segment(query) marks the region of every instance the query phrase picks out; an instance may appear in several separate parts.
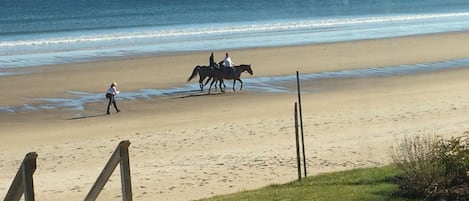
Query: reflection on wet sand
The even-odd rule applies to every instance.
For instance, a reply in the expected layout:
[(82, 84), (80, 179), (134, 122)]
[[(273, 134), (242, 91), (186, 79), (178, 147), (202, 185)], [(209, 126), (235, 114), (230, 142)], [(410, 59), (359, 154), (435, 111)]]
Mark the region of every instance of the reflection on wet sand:
[[(374, 77), (381, 76), (392, 76), (433, 71), (469, 67), (469, 59), (454, 60), (419, 64), (369, 68), (337, 71), (324, 72), (300, 75), (300, 80), (312, 80), (334, 78)], [(25, 104), (18, 107), (0, 107), (0, 112), (13, 112), (34, 110), (41, 109), (53, 109), (60, 108), (81, 111), (85, 110), (84, 104), (103, 101), (104, 95), (100, 93), (94, 93), (74, 91), (65, 92), (72, 98), (32, 98), (32, 100), (41, 102), (41, 104), (34, 105), (30, 104)], [(201, 95), (199, 88), (198, 83), (193, 83), (180, 87), (164, 89), (142, 89), (137, 91), (123, 92), (115, 99), (122, 100), (131, 100), (161, 96), (167, 96), (190, 97)], [(284, 85), (295, 81), (297, 75), (290, 75), (288, 76), (258, 77), (254, 78), (241, 78), (246, 86), (244, 90), (251, 91), (269, 92), (276, 93), (282, 93), (293, 92)], [(228, 89), (232, 82), (226, 81)]]

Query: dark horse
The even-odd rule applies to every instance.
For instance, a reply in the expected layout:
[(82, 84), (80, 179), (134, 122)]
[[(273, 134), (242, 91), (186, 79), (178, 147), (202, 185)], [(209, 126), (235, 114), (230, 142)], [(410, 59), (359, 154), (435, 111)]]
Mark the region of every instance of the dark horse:
[[(198, 73), (199, 77), (199, 82), (200, 90), (203, 91), (203, 87), (212, 79), (216, 70), (218, 70), (218, 68), (217, 67), (201, 66), (195, 66), (191, 75), (188, 79), (187, 82), (188, 82), (194, 78)], [(203, 81), (207, 78), (208, 77), (204, 85)], [(223, 84), (224, 86), (224, 83)]]
[[(233, 80), (233, 91), (236, 91), (235, 86), (236, 81), (238, 81), (241, 83), (240, 90), (242, 90), (243, 84), (242, 80), (240, 79), (241, 73), (245, 72), (243, 71), (248, 71), (249, 74), (253, 75), (253, 72), (249, 63), (249, 65), (245, 64), (242, 64), (238, 66), (234, 66), (233, 68), (229, 67), (214, 68), (213, 71), (213, 79), (210, 85), (208, 94), (209, 93), (212, 86), (216, 81), (219, 81), (221, 91), (224, 92), (222, 85), (224, 79)], [(234, 67), (234, 71), (233, 73), (233, 69)]]

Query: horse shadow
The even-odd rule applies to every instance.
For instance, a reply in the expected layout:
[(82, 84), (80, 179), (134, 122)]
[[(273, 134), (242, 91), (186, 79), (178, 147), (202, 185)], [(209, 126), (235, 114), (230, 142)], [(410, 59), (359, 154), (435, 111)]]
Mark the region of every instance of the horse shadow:
[(94, 118), (103, 116), (107, 116), (106, 112), (105, 114), (104, 112), (103, 114), (91, 115), (82, 116), (65, 119), (68, 120), (77, 120), (81, 119)]
[(176, 99), (191, 98), (200, 97), (209, 96), (213, 96), (227, 94), (223, 92), (215, 93), (209, 93), (211, 94), (207, 93), (198, 91), (201, 93), (192, 93), (180, 96), (173, 97), (172, 99)]

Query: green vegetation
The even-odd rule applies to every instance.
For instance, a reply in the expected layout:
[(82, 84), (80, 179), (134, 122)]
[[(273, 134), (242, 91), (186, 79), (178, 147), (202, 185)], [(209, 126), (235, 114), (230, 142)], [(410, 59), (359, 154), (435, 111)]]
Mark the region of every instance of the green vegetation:
[(413, 200), (394, 196), (394, 192), (398, 190), (398, 186), (392, 182), (394, 177), (400, 173), (398, 169), (392, 166), (387, 167), (359, 169), (333, 173), (322, 174), (306, 178), (301, 181), (295, 181), (290, 183), (279, 185), (273, 185), (256, 190), (243, 192), (227, 195), (218, 196), (206, 199), (203, 201), (229, 201), (233, 200), (240, 201), (262, 201), (266, 200), (273, 201), (279, 200), (286, 201), (304, 201), (308, 200), (315, 201), (328, 201), (335, 200), (340, 201), (344, 200), (351, 201), (394, 201)]
[(465, 132), (464, 135), (447, 140), (439, 137), (415, 136), (403, 139), (392, 151), (393, 165), (379, 168), (358, 169), (340, 172), (317, 175), (303, 180), (280, 185), (273, 185), (256, 190), (242, 192), (205, 199), (203, 201), (226, 201), (230, 200), (243, 201), (274, 201), (278, 200), (287, 201), (333, 201), (337, 200), (358, 201), (368, 201), (435, 200), (450, 200), (465, 201), (469, 200), (469, 132)]
[(392, 157), (395, 165), (401, 172), (396, 182), (399, 186), (398, 194), (408, 197), (415, 197), (422, 198), (426, 200), (469, 200), (469, 133), (465, 132), (463, 136), (455, 137), (448, 140), (439, 137), (419, 136), (404, 139), (400, 145), (394, 149)]

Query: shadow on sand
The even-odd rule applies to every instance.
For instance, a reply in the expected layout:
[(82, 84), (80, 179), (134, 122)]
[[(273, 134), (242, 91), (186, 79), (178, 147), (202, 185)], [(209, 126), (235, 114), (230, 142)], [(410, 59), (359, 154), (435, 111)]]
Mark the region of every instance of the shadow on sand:
[(218, 95), (227, 94), (224, 92), (215, 92), (215, 93), (213, 92), (209, 94), (205, 92), (200, 92), (202, 93), (193, 94), (189, 94), (181, 96), (174, 97), (173, 99), (192, 98), (190, 97), (200, 97), (207, 96)]
[(104, 116), (106, 116), (108, 115), (104, 113), (102, 114), (92, 115), (82, 116), (65, 119), (68, 120), (74, 120), (83, 119), (92, 118)]

